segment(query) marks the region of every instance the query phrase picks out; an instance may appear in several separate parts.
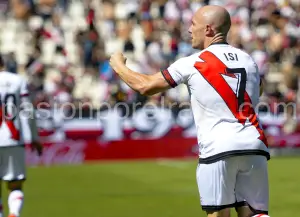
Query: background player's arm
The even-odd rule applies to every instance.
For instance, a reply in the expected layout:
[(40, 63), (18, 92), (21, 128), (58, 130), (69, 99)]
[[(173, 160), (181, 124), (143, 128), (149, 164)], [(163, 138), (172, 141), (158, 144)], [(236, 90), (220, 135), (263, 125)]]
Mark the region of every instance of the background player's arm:
[(147, 75), (132, 71), (125, 65), (126, 59), (121, 53), (118, 53), (113, 55), (110, 60), (110, 63), (115, 72), (117, 73), (124, 82), (134, 90), (138, 92), (143, 95), (153, 95), (157, 93), (162, 92), (170, 88), (172, 88), (171, 87), (162, 74), (162, 73), (159, 72), (152, 75)]
[(264, 83), (262, 79), (261, 78), (260, 87), (260, 97), (263, 93)]
[(35, 115), (35, 110), (33, 106), (32, 108), (30, 118), (28, 118), (28, 123), (30, 128), (32, 141), (39, 141), (38, 129), (37, 127)]
[(35, 110), (33, 106), (29, 97), (25, 97), (27, 98), (23, 99), (23, 103), (25, 101), (31, 105), (27, 112), (30, 112), (26, 115), (28, 115), (27, 119), (28, 121), (28, 125), (30, 129), (31, 135), (31, 140), (32, 149), (37, 151), (37, 154), (40, 156), (42, 153), (43, 147), (41, 143), (39, 138), (37, 125), (36, 123), (36, 119)]
[(42, 148), (43, 150), (42, 144), (41, 144), (39, 139), (38, 130), (36, 122), (36, 118), (35, 111), (33, 104), (29, 95), (29, 91), (27, 89), (27, 85), (25, 81), (22, 86), (20, 96), (21, 94), (21, 109), (26, 109), (27, 115), (26, 115), (28, 123), (29, 129), (30, 127), (32, 149), (37, 151), (38, 155), (41, 155), (42, 153)]

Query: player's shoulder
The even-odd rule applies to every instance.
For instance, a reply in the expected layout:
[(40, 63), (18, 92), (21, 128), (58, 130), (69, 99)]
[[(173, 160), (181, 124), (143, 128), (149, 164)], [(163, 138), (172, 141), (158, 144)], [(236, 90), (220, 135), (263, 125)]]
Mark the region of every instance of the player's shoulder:
[(244, 57), (243, 60), (244, 60), (244, 64), (249, 66), (251, 67), (255, 67), (257, 70), (258, 68), (257, 64), (251, 55), (244, 50), (239, 48), (233, 47), (239, 55)]
[(178, 66), (186, 65), (184, 66), (188, 65), (192, 65), (191, 64), (193, 65), (198, 58), (199, 60), (199, 57), (201, 53), (202, 52), (197, 52), (195, 53), (194, 53), (188, 56), (184, 57), (182, 57), (178, 59), (173, 63), (176, 65), (180, 65)]
[(17, 79), (23, 77), (21, 75), (7, 71), (0, 71), (0, 77), (5, 77), (3, 76), (7, 77), (16, 78)]
[(231, 46), (231, 47), (235, 49), (235, 51), (239, 53), (239, 54), (244, 56), (246, 58), (250, 60), (254, 61), (250, 54), (248, 53), (244, 50), (243, 49)]
[(0, 80), (4, 82), (17, 83), (15, 84), (20, 83), (26, 82), (26, 79), (22, 76), (18, 74), (13, 73), (6, 71), (1, 71), (0, 74)]

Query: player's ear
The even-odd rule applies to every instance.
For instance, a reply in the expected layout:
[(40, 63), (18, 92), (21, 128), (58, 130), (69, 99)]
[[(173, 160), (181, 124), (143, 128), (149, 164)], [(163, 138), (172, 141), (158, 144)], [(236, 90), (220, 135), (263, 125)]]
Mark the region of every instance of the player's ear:
[(210, 24), (209, 26), (208, 23), (205, 28), (205, 35), (208, 37), (213, 37), (214, 36), (214, 32)]

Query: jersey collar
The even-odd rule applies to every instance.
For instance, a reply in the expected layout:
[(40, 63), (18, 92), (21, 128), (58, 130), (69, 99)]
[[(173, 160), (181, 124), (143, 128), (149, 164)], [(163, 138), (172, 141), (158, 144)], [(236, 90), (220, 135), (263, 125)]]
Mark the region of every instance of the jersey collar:
[(215, 45), (228, 45), (228, 43), (226, 42), (215, 42), (211, 44), (208, 46)]

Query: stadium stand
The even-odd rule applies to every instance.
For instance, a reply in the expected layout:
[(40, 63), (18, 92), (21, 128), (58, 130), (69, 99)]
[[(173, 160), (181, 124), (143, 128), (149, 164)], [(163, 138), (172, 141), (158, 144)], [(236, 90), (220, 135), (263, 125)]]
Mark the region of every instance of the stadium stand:
[[(115, 76), (109, 66), (108, 57), (115, 51), (124, 52), (131, 68), (146, 73), (154, 73), (164, 68), (178, 58), (194, 52), (189, 43), (189, 37), (188, 30), (193, 12), (203, 5), (208, 4), (216, 4), (225, 5), (233, 17), (229, 42), (252, 54), (258, 65), (261, 75), (265, 82), (265, 90), (262, 100), (271, 106), (279, 102), (291, 102), (296, 103), (300, 98), (298, 88), (300, 69), (300, 2), (296, 0), (164, 0), (68, 0), (0, 0), (0, 7), (1, 12), (0, 25), (1, 53), (5, 58), (8, 69), (22, 74), (28, 78), (31, 90), (35, 95), (35, 103), (45, 102), (50, 104), (54, 102), (60, 103), (71, 102), (75, 104), (82, 103), (90, 103), (95, 110), (101, 109), (102, 102), (108, 102), (112, 105), (119, 102), (125, 102), (129, 104), (136, 102), (158, 101), (161, 96), (156, 96), (149, 99), (133, 92)], [(163, 96), (170, 102), (183, 102), (188, 101), (188, 93), (184, 86), (167, 91)], [(285, 132), (294, 132), (297, 128), (296, 120), (291, 118), (286, 121)], [(271, 109), (271, 113), (278, 112)]]

